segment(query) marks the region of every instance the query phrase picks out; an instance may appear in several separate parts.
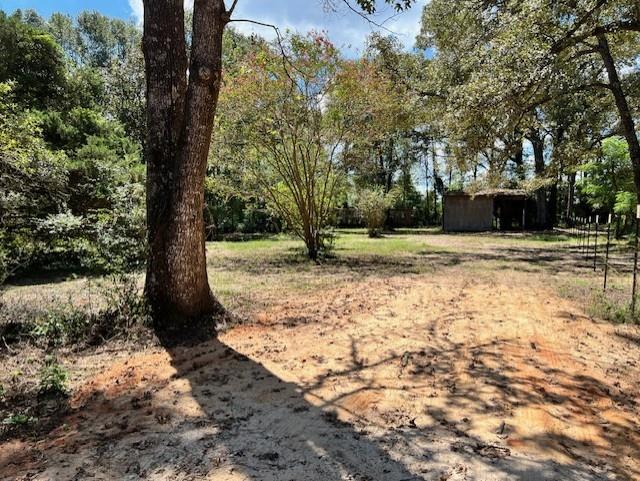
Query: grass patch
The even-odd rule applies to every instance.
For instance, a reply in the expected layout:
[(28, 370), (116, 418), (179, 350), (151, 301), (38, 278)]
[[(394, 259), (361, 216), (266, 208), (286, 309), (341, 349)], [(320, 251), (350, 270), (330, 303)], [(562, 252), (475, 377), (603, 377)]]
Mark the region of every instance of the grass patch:
[[(378, 238), (369, 238), (365, 229), (347, 229), (334, 231), (336, 235), (334, 249), (335, 256), (339, 257), (341, 253), (350, 255), (359, 254), (385, 256), (414, 255), (426, 252), (450, 252), (446, 248), (431, 246), (425, 242), (424, 233), (418, 232), (414, 234), (402, 230), (402, 234), (387, 233)], [(244, 258), (248, 257), (261, 259), (279, 257), (283, 260), (295, 261), (300, 262), (304, 261), (304, 247), (302, 241), (283, 234), (267, 238), (235, 242), (224, 241), (209, 243), (209, 252), (214, 259), (220, 257), (240, 255)]]
[(640, 299), (636, 300), (638, 308), (634, 316), (631, 312), (630, 304), (631, 300), (630, 287), (624, 285), (624, 281), (629, 282), (627, 278), (612, 279), (605, 293), (602, 289), (602, 278), (574, 278), (562, 282), (558, 288), (560, 295), (573, 301), (582, 306), (585, 311), (590, 317), (597, 318), (617, 323), (640, 323), (640, 314), (638, 310), (640, 306)]

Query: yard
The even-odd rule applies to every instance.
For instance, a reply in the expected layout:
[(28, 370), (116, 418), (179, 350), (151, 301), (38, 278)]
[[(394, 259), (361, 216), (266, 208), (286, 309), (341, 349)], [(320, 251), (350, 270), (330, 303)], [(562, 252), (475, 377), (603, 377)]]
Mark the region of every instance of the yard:
[[(304, 258), (299, 242), (282, 236), (240, 242), (220, 242), (208, 244), (209, 278), (216, 294), (234, 315), (215, 340), (191, 347), (166, 349), (148, 340), (116, 339), (99, 347), (55, 352), (71, 377), (67, 412), (51, 422), (50, 429), (6, 437), (0, 448), (0, 479), (280, 480), (623, 480), (640, 479), (640, 331), (637, 326), (604, 320), (617, 312), (612, 300), (628, 291), (629, 275), (613, 269), (609, 299), (598, 294), (602, 280), (566, 233), (447, 235), (435, 230), (402, 230), (371, 240), (362, 230), (338, 231), (333, 257), (315, 265)], [(68, 302), (89, 304), (98, 279), (45, 280), (8, 288), (5, 303)], [(0, 381), (4, 387), (37, 371), (38, 347), (6, 345), (0, 350), (3, 366)]]

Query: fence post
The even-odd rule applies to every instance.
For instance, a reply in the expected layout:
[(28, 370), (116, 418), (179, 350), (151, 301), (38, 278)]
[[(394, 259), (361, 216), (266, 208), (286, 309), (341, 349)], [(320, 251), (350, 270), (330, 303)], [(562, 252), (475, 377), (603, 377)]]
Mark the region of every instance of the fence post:
[(603, 291), (606, 291), (607, 286), (608, 268), (609, 257), (610, 245), (610, 237), (612, 218), (611, 212), (608, 217), (607, 228), (607, 236), (605, 256), (604, 279), (604, 284)]
[(594, 248), (594, 266), (593, 264), (594, 273), (597, 269), (597, 250), (598, 244), (599, 222), (599, 217), (598, 213), (595, 217), (595, 227)]
[(638, 239), (640, 231), (640, 204), (638, 204), (637, 207), (635, 223), (636, 223), (635, 242), (634, 255), (633, 278), (632, 294), (631, 305), (631, 310), (632, 318), (635, 318), (636, 296), (637, 274), (638, 252)]
[(592, 219), (589, 215), (587, 222), (587, 232), (586, 236), (585, 255), (585, 259), (588, 260), (589, 258), (589, 251), (591, 232), (591, 223)]

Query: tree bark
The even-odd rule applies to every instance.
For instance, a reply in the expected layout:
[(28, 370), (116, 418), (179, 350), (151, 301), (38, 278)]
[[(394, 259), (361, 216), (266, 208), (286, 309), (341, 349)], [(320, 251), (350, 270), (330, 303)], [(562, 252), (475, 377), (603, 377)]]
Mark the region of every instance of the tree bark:
[(558, 184), (557, 179), (551, 186), (549, 190), (549, 194), (548, 211), (546, 228), (551, 229), (557, 224), (558, 202)]
[(425, 176), (425, 224), (428, 225), (430, 224), (430, 211), (429, 188), (429, 168), (428, 149), (428, 145), (426, 146), (427, 152), (424, 156)]
[(574, 171), (568, 175), (568, 189), (566, 211), (566, 218), (568, 226), (573, 226), (574, 222), (573, 215), (575, 196), (575, 185), (576, 175)]
[(613, 94), (618, 112), (620, 117), (623, 133), (628, 144), (629, 151), (633, 169), (638, 203), (640, 203), (640, 143), (636, 131), (633, 117), (614, 62), (606, 35), (603, 33), (597, 35), (598, 43), (598, 48), (606, 70), (609, 82), (610, 88)]
[(211, 329), (213, 316), (222, 312), (222, 308), (213, 295), (209, 287), (206, 268), (204, 218), (204, 181), (210, 142), (222, 73), (222, 35), (228, 19), (223, 0), (195, 0), (191, 57), (188, 65), (185, 37), (183, 0), (145, 0), (143, 45), (147, 83), (147, 113), (148, 129), (145, 157), (147, 168), (147, 222), (149, 251), (145, 289), (157, 332), (185, 337), (198, 336)]
[[(545, 171), (544, 154), (544, 140), (536, 131), (527, 137), (532, 144), (534, 155), (534, 169), (536, 176), (543, 176)], [(548, 221), (547, 197), (545, 188), (539, 188), (536, 192), (536, 223), (538, 228), (543, 228), (547, 227)]]
[(512, 160), (516, 167), (517, 176), (522, 181), (526, 179), (526, 174), (524, 166), (523, 145), (522, 138), (518, 138), (515, 149), (514, 156)]

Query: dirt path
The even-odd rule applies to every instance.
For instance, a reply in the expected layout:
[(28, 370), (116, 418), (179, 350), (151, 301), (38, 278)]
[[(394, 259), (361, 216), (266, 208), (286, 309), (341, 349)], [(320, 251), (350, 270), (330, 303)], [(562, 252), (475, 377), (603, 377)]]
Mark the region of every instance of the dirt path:
[(524, 289), (521, 275), (485, 276), (452, 268), (444, 275), (415, 275), (353, 282), (305, 299), (288, 299), (256, 315), (254, 324), (232, 328), (216, 340), (191, 349), (150, 349), (115, 364), (79, 388), (73, 398), (74, 413), (47, 438), (36, 443), (15, 441), (0, 447), (0, 478), (50, 480), (84, 479), (163, 480), (390, 480), (640, 480), (640, 338), (637, 330), (594, 322), (530, 277)]

